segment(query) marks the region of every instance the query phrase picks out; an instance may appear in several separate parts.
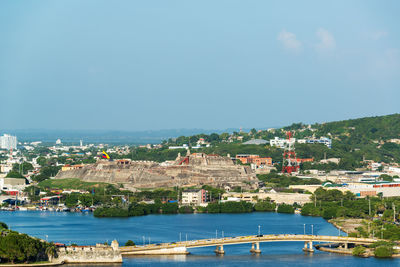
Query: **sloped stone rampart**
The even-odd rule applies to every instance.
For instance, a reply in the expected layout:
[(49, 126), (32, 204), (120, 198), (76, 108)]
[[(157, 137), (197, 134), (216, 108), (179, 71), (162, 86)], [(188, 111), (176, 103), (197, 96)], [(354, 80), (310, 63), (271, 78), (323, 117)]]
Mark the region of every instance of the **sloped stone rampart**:
[(80, 169), (61, 171), (57, 174), (56, 178), (78, 178), (84, 181), (97, 182), (103, 182), (117, 184), (123, 183), (127, 188), (131, 187), (138, 188), (149, 188), (171, 186), (200, 185), (206, 184), (215, 186), (230, 185), (243, 185), (243, 181), (252, 182), (256, 181), (256, 176), (248, 166), (235, 165), (230, 158), (213, 155), (197, 154), (188, 155), (188, 161), (182, 162), (186, 157), (178, 157), (173, 165), (165, 166), (156, 162), (146, 161), (125, 161), (123, 165), (116, 161), (100, 161), (94, 164), (89, 164)]

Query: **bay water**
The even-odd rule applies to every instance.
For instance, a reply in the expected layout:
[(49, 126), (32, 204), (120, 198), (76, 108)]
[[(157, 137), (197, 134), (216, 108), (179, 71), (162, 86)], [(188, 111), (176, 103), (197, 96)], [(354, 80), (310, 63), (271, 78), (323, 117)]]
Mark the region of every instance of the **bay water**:
[[(122, 245), (128, 240), (132, 240), (138, 245), (151, 243), (172, 242), (189, 240), (239, 236), (246, 235), (256, 235), (260, 229), (261, 234), (301, 234), (305, 234), (332, 235), (344, 234), (320, 217), (309, 217), (293, 214), (283, 214), (267, 212), (240, 214), (188, 214), (166, 215), (153, 215), (125, 218), (95, 218), (92, 213), (79, 213), (36, 211), (18, 211), (14, 212), (0, 211), (0, 220), (6, 223), (14, 230), (46, 240), (68, 244), (91, 245), (98, 243), (110, 242), (115, 239)], [(272, 243), (260, 243), (261, 255), (253, 255), (249, 252), (251, 244), (229, 245), (224, 246), (225, 255), (215, 255), (213, 251), (215, 247), (189, 249), (191, 255), (161, 256), (137, 256), (124, 258), (123, 266), (247, 266), (330, 266), (400, 266), (400, 259), (390, 259), (360, 258), (317, 251), (311, 255), (302, 251), (304, 242), (270, 242)]]

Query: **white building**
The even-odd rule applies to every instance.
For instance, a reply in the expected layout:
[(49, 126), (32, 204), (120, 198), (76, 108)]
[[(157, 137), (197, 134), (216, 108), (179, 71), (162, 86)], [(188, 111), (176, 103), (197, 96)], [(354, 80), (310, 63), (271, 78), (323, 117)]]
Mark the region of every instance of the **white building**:
[(394, 173), (400, 174), (400, 168), (398, 167), (389, 166), (387, 169), (389, 171), (387, 172)]
[(319, 138), (321, 139), (298, 139), (297, 142), (299, 143), (306, 144), (304, 143), (310, 144), (314, 144), (318, 143), (326, 145), (329, 148), (331, 148), (332, 144), (332, 140), (328, 138), (324, 137)]
[(283, 149), (284, 148), (289, 145), (293, 146), (292, 145), (296, 142), (296, 140), (295, 138), (291, 138), (290, 141), (287, 139), (282, 139), (278, 137), (274, 137), (276, 138), (272, 139), (269, 141), (271, 146), (275, 146)]
[(181, 145), (183, 146), (169, 146), (168, 150), (169, 149), (189, 149), (189, 146), (186, 144)]
[(207, 201), (207, 191), (203, 189), (197, 190), (199, 189), (194, 189), (192, 190), (186, 190), (182, 192), (182, 205), (193, 205), (197, 206), (203, 203), (206, 203)]
[(4, 136), (0, 136), (0, 147), (1, 149), (5, 149), (9, 150), (12, 149), (16, 149), (17, 147), (17, 138), (16, 136), (12, 136), (7, 134), (2, 135)]

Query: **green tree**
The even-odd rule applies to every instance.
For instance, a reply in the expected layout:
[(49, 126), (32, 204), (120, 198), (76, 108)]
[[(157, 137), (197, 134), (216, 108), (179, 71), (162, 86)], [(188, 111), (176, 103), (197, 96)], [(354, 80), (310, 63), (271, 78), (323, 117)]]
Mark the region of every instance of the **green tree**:
[(6, 223), (2, 222), (0, 222), (0, 231), (4, 230), (5, 228), (7, 230), (8, 229), (8, 225)]
[(379, 246), (375, 249), (374, 253), (375, 257), (380, 258), (387, 258), (392, 257), (392, 256), (394, 252), (393, 247), (387, 246)]
[(256, 203), (254, 207), (255, 211), (275, 211), (276, 207), (276, 204), (272, 202), (268, 201), (260, 201)]
[(183, 206), (179, 208), (179, 213), (183, 214), (187, 214), (195, 212), (194, 211), (194, 209), (190, 206)]
[(90, 194), (80, 194), (78, 198), (79, 202), (82, 206), (87, 207), (91, 206), (94, 201), (94, 196)]
[(23, 162), (22, 164), (18, 164), (18, 163), (13, 164), (13, 166), (12, 171), (17, 172), (24, 174), (25, 174), (29, 173), (27, 172), (34, 169), (32, 164), (28, 162)]
[(358, 257), (364, 256), (365, 252), (366, 252), (366, 248), (360, 245), (355, 247), (354, 247), (352, 251), (352, 255), (355, 256), (360, 256)]
[(294, 207), (290, 205), (282, 203), (283, 204), (278, 205), (277, 212), (280, 213), (294, 213)]
[(207, 207), (207, 212), (210, 213), (219, 213), (221, 212), (220, 205), (217, 203), (209, 203)]
[(18, 172), (14, 171), (10, 171), (6, 176), (6, 178), (21, 178), (25, 179), (25, 177)]
[(166, 203), (162, 205), (161, 210), (162, 208), (162, 213), (165, 214), (174, 214), (178, 213), (178, 204), (176, 203)]
[(336, 218), (337, 216), (338, 207), (330, 207), (325, 209), (324, 208), (322, 215), (323, 218), (325, 219), (329, 219)]
[(77, 206), (79, 198), (80, 193), (70, 193), (72, 194), (67, 194), (65, 198), (65, 201), (64, 202), (67, 207), (71, 208)]
[(125, 244), (125, 246), (135, 246), (135, 244), (132, 240), (128, 240)]

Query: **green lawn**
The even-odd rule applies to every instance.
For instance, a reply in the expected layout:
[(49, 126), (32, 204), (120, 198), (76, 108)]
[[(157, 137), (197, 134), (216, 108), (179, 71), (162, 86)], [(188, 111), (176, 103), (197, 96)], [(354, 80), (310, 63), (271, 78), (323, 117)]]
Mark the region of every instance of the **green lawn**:
[(64, 179), (48, 179), (39, 183), (38, 185), (40, 188), (61, 189), (75, 189), (88, 190), (94, 188), (102, 188), (108, 185), (107, 183), (97, 182), (86, 182), (76, 178), (66, 178)]

